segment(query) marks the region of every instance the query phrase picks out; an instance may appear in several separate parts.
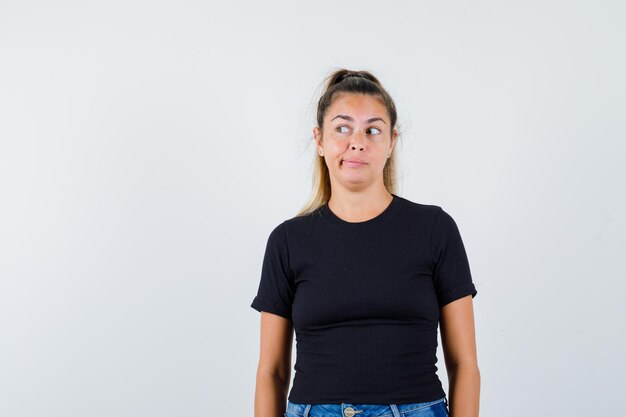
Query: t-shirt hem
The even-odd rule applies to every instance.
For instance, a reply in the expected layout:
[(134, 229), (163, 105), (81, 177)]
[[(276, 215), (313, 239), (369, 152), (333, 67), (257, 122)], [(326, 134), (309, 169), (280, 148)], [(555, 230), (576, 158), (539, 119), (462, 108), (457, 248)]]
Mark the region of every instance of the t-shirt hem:
[(451, 302), (468, 295), (472, 295), (472, 299), (477, 295), (477, 291), (473, 282), (470, 282), (454, 288), (450, 290), (446, 291), (440, 299), (440, 308)]
[(405, 404), (429, 402), (438, 400), (446, 396), (445, 392), (442, 389), (430, 395), (415, 395), (403, 397), (371, 397), (367, 398), (359, 397), (351, 397), (349, 396), (342, 400), (331, 399), (327, 398), (304, 398), (290, 395), (288, 399), (290, 402), (298, 404), (336, 404), (349, 403), (354, 405), (377, 404)]
[(259, 312), (264, 311), (279, 315), (287, 319), (291, 319), (291, 313), (290, 308), (278, 302), (275, 302), (256, 296), (250, 306)]

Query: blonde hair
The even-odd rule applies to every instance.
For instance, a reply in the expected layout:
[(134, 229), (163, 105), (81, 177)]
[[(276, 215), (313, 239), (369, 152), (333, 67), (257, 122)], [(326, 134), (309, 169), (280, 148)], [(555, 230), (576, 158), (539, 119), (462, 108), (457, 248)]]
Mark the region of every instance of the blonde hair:
[[(346, 69), (337, 69), (327, 77), (324, 90), (318, 102), (317, 111), (317, 123), (319, 128), (323, 130), (323, 123), (327, 110), (332, 104), (335, 96), (339, 93), (357, 93), (371, 95), (379, 99), (386, 108), (390, 117), (390, 129), (392, 133), (397, 124), (397, 114), (394, 102), (377, 78), (368, 71), (353, 71)], [(313, 169), (312, 184), (312, 191), (308, 200), (296, 216), (303, 216), (311, 213), (328, 202), (331, 196), (331, 189), (330, 176), (324, 158), (316, 153)], [(383, 170), (383, 181), (388, 193), (396, 193), (397, 181), (397, 174), (395, 152), (396, 146), (394, 146), (391, 156), (389, 157)]]

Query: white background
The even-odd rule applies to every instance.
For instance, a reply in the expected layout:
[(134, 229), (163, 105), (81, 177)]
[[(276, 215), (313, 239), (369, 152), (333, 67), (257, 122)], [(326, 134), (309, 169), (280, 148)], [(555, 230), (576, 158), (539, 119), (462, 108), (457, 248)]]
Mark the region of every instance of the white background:
[[(625, 175), (626, 7), (622, 1), (402, 1), (231, 2), (143, 1), (0, 1), (0, 415), (62, 417), (252, 416), (260, 315), (249, 306), (257, 290), (266, 238), (278, 223), (295, 215), (310, 193), (316, 101), (322, 79), (337, 67), (372, 70), (396, 100), (402, 137), (398, 149), (401, 179), (399, 194), (416, 202), (440, 205), (454, 217), (463, 236), (478, 294), (474, 300), (481, 384), (481, 417), (618, 415), (623, 407), (619, 397), (626, 392), (624, 342)], [(440, 350), (439, 373), (447, 393), (445, 368)]]

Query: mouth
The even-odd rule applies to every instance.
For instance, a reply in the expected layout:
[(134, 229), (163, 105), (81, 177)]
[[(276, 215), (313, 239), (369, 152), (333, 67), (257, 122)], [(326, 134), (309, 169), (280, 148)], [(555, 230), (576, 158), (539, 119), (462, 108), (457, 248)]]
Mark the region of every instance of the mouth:
[(342, 160), (342, 165), (344, 165), (348, 167), (361, 167), (367, 165), (367, 163), (359, 161), (349, 160)]

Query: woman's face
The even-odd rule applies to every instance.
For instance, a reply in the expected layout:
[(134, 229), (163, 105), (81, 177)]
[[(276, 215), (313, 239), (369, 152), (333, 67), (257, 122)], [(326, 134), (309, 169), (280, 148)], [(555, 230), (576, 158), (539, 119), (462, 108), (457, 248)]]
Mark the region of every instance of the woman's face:
[(349, 189), (366, 189), (377, 181), (382, 181), (383, 169), (396, 142), (397, 130), (391, 132), (389, 116), (385, 106), (375, 97), (370, 95), (354, 93), (342, 93), (335, 97), (324, 118), (323, 132), (317, 126), (313, 131), (317, 147), (318, 154), (322, 151), (331, 179), (331, 188), (337, 184)]

